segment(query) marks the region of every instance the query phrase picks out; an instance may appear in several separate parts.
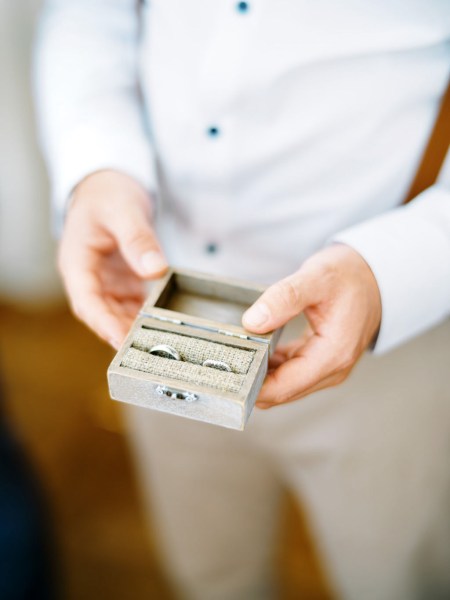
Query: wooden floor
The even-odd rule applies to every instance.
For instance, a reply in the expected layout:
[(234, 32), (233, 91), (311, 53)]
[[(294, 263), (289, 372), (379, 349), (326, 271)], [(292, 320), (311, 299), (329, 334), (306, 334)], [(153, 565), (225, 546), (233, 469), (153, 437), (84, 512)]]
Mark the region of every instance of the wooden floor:
[[(0, 304), (0, 363), (7, 394), (7, 411), (39, 475), (48, 498), (57, 538), (65, 597), (69, 600), (124, 600), (172, 599), (169, 586), (156, 559), (155, 541), (144, 521), (118, 405), (109, 400), (105, 375), (107, 366), (112, 356), (110, 350), (70, 316), (65, 306), (29, 311)], [(325, 600), (330, 597), (302, 517), (287, 497), (277, 556), (283, 599)]]

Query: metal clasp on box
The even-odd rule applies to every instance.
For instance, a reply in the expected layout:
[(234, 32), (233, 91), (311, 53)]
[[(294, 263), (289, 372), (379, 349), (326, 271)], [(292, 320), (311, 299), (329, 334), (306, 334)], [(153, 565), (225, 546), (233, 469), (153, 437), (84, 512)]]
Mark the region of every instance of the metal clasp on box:
[(158, 385), (156, 388), (156, 393), (162, 396), (166, 396), (171, 399), (183, 400), (186, 402), (190, 403), (194, 402), (198, 400), (198, 395), (191, 392), (180, 391), (178, 390), (172, 389), (166, 386)]

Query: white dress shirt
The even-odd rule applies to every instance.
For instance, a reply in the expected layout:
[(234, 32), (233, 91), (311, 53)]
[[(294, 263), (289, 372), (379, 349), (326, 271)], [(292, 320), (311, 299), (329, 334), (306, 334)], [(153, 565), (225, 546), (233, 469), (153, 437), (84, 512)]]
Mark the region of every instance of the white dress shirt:
[(258, 0), (154, 0), (136, 8), (135, 0), (54, 0), (47, 3), (39, 30), (36, 58), (37, 101), (43, 144), (50, 171), (55, 203), (60, 220), (73, 187), (88, 174), (105, 167), (129, 173), (151, 191), (158, 204), (158, 229), (168, 258), (173, 264), (270, 283), (298, 269), (304, 259), (333, 239), (354, 247), (371, 266), (381, 290), (383, 317), (375, 351), (383, 352), (441, 321), (450, 313), (450, 163), (443, 170), (439, 182), (406, 207), (398, 208), (410, 184), (433, 123), (440, 98), (446, 86), (450, 64), (450, 0)]

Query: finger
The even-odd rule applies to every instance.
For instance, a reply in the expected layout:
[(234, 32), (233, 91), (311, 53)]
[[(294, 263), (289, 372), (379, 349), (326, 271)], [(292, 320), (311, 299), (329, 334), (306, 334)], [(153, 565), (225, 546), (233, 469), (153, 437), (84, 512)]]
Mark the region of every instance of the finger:
[(308, 306), (316, 302), (311, 292), (316, 286), (308, 285), (308, 280), (303, 275), (301, 271), (299, 271), (293, 275), (282, 280), (268, 288), (254, 304), (244, 313), (242, 321), (245, 328), (258, 333), (264, 333), (280, 327), (299, 314)]
[(142, 302), (131, 299), (126, 300), (121, 302), (121, 307), (125, 313), (129, 315), (130, 317), (135, 318), (137, 315), (141, 307), (142, 303)]
[(73, 311), (78, 318), (84, 322), (98, 335), (117, 349), (128, 331), (128, 320), (113, 310), (110, 305), (103, 297), (100, 283), (94, 272), (85, 266), (89, 261), (81, 260), (72, 264), (70, 269), (66, 269), (63, 273), (64, 281)]
[(130, 299), (142, 302), (146, 295), (146, 290), (144, 280), (138, 276), (127, 267), (129, 271), (121, 277), (114, 273), (107, 273), (109, 268), (109, 264), (104, 264), (102, 268), (97, 274), (104, 293), (123, 300)]
[(298, 351), (301, 347), (305, 345), (310, 338), (314, 335), (314, 330), (308, 325), (303, 331), (300, 337), (293, 340), (288, 343), (281, 345), (277, 346), (276, 353), (284, 354), (285, 360), (292, 358)]
[(125, 318), (131, 323), (136, 317), (141, 307), (142, 303), (130, 298), (124, 300), (113, 297), (108, 297), (107, 302), (109, 306), (115, 315)]
[(103, 267), (97, 271), (99, 279), (104, 290), (117, 298), (134, 298), (142, 300), (145, 296), (145, 281), (133, 271), (130, 268), (118, 251), (112, 255), (105, 258)]
[(306, 390), (302, 393), (284, 402), (274, 401), (263, 401), (257, 400), (255, 406), (264, 410), (270, 408), (295, 401), (299, 400), (314, 393), (327, 388), (340, 384), (347, 377), (343, 373), (339, 372), (328, 377), (322, 380), (314, 386)]
[(269, 358), (269, 370), (273, 370), (291, 358), (297, 353), (297, 355), (301, 347), (305, 345), (308, 340), (314, 335), (314, 332), (308, 323), (300, 337), (293, 340), (290, 343), (282, 345), (278, 345), (273, 353)]
[(347, 365), (341, 363), (339, 354), (336, 353), (334, 346), (329, 339), (323, 337), (315, 333), (303, 346), (298, 349), (295, 356), (282, 364), (274, 371), (268, 374), (257, 401), (262, 402), (281, 403), (288, 402), (311, 390), (322, 381), (335, 374)]
[(277, 368), (287, 360), (285, 354), (276, 352), (272, 354), (272, 355), (269, 359), (269, 371)]
[(121, 252), (126, 261), (134, 272), (145, 278), (154, 278), (162, 275), (167, 270), (168, 266), (153, 230), (150, 224), (148, 215), (144, 207), (139, 204), (131, 204), (129, 210), (121, 212), (120, 219), (111, 223), (111, 233), (115, 235)]

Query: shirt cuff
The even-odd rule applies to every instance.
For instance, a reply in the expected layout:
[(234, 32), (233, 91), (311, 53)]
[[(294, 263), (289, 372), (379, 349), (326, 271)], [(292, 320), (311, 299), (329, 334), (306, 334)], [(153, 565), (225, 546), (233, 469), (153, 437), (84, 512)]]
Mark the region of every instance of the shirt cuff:
[(333, 236), (331, 241), (345, 244), (355, 249), (369, 265), (377, 281), (382, 300), (382, 320), (377, 340), (373, 349), (377, 355), (390, 350), (441, 321), (450, 314), (450, 191), (434, 185), (409, 204), (347, 229)]

